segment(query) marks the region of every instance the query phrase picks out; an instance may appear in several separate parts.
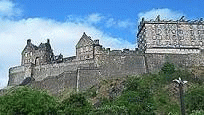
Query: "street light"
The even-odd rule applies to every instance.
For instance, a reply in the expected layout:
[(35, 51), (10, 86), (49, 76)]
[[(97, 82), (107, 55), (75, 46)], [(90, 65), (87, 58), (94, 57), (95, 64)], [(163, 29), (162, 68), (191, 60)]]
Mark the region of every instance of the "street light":
[(173, 80), (174, 81), (178, 83), (179, 85), (180, 101), (181, 105), (180, 103), (181, 109), (181, 111), (182, 115), (185, 115), (185, 110), (183, 96), (183, 89), (182, 88), (185, 83), (187, 83), (187, 81), (182, 81), (180, 77), (179, 77), (178, 81), (177, 79)]

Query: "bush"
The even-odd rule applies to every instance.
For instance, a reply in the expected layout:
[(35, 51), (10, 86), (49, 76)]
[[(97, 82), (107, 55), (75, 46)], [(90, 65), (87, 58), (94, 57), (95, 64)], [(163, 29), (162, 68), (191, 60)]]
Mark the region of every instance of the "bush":
[(175, 72), (175, 68), (174, 64), (167, 62), (166, 61), (161, 69), (162, 72), (166, 74), (171, 74)]
[(2, 96), (0, 96), (0, 114), (28, 114), (26, 115), (33, 114), (52, 114), (56, 113), (56, 105), (57, 103), (55, 98), (47, 94), (47, 92), (43, 91), (35, 90), (28, 87), (26, 87), (22, 86), (17, 88), (11, 89), (8, 91), (10, 92)]
[(204, 111), (202, 110), (193, 110), (191, 114), (189, 115), (204, 115)]
[(186, 108), (188, 113), (190, 113), (194, 110), (204, 110), (204, 87), (203, 85), (194, 85), (193, 87), (189, 88), (187, 92), (186, 91), (185, 102)]
[(105, 105), (99, 108), (95, 109), (95, 110), (90, 112), (89, 114), (92, 114), (90, 115), (94, 114), (98, 115), (105, 114), (109, 114), (113, 115), (116, 114), (114, 115), (123, 114), (128, 114), (127, 109), (125, 106), (119, 106), (111, 104), (112, 105)]
[(126, 109), (122, 111), (124, 114), (127, 110), (128, 114), (154, 114), (153, 110), (154, 110), (153, 92), (152, 88), (154, 83), (154, 74), (153, 76), (145, 74), (145, 75), (138, 77), (139, 76), (134, 76), (130, 77), (127, 79), (125, 87), (126, 87), (122, 94), (122, 95), (112, 102), (112, 105), (114, 105), (118, 107), (126, 107)]
[(92, 106), (88, 101), (82, 94), (83, 93), (76, 93), (71, 95), (70, 96), (70, 97), (62, 101), (61, 105), (59, 106), (59, 110), (60, 109), (62, 113), (69, 114), (76, 114), (74, 115), (80, 114), (78, 115), (84, 114), (88, 114), (92, 108)]
[[(121, 107), (126, 107), (128, 114), (154, 114), (153, 111), (153, 106), (154, 102), (153, 104), (152, 99), (150, 96), (149, 92), (147, 91), (127, 91), (123, 93), (118, 99), (113, 102), (114, 105)], [(124, 110), (123, 112), (125, 112)]]

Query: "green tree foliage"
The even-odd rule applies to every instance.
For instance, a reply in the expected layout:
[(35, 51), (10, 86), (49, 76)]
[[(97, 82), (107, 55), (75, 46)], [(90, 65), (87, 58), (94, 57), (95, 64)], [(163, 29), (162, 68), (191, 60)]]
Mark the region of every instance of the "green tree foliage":
[(92, 106), (85, 97), (82, 93), (77, 93), (70, 95), (70, 97), (62, 101), (62, 102), (59, 107), (59, 108), (61, 112), (61, 113), (70, 114), (80, 115), (83, 114), (87, 114), (91, 111), (92, 107)]
[(163, 67), (161, 69), (162, 72), (166, 74), (171, 74), (175, 72), (175, 68), (174, 64), (167, 62), (165, 63), (164, 63)]
[(153, 104), (154, 104), (152, 96), (151, 86), (150, 82), (144, 81), (145, 79), (140, 78), (142, 77), (135, 76), (131, 76), (133, 77), (129, 77), (126, 82), (125, 89), (121, 95), (115, 99), (111, 101), (107, 101), (107, 103), (103, 103), (103, 105), (97, 109), (97, 113), (106, 114), (110, 113), (113, 114), (154, 114), (153, 110), (154, 110)]
[(21, 86), (21, 87), (10, 89), (8, 93), (2, 96), (0, 96), (0, 114), (23, 114), (27, 115), (40, 114), (52, 114), (56, 113), (56, 99), (53, 97), (49, 95), (44, 91), (40, 91), (32, 89), (28, 87)]
[[(186, 108), (188, 113), (191, 113), (192, 111), (199, 110), (204, 110), (204, 86), (202, 85), (193, 85), (191, 88), (190, 87), (186, 93), (185, 98), (185, 102)], [(202, 112), (203, 114), (203, 111)]]
[(204, 115), (204, 111), (202, 110), (193, 110), (191, 114), (189, 115)]
[(124, 115), (128, 114), (127, 107), (123, 106), (119, 106), (112, 104), (106, 104), (101, 107), (96, 109), (95, 109), (89, 112), (91, 113), (88, 114), (93, 115), (99, 115), (106, 114), (117, 115), (121, 114), (119, 115), (124, 114), (126, 114)]

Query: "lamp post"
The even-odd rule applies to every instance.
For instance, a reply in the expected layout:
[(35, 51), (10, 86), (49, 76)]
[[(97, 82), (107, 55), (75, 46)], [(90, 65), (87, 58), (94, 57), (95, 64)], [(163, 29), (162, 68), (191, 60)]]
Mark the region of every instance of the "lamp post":
[(177, 79), (173, 80), (173, 81), (178, 83), (179, 85), (180, 101), (180, 104), (181, 108), (180, 106), (181, 110), (182, 115), (185, 115), (185, 110), (183, 96), (183, 86), (186, 82), (187, 84), (187, 81), (182, 81), (180, 77), (179, 77), (178, 81)]

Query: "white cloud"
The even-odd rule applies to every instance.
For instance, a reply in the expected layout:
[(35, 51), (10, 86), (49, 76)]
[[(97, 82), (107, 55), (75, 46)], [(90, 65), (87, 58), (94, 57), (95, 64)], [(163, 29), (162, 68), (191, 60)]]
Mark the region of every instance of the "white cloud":
[(135, 22), (134, 24), (131, 20), (130, 22), (130, 19), (122, 20), (117, 20), (113, 18), (108, 18), (110, 19), (106, 20), (106, 27), (111, 28), (109, 27), (121, 28), (125, 28), (125, 29), (129, 28), (133, 29), (135, 26)]
[(155, 20), (158, 15), (160, 15), (160, 19), (163, 20), (178, 20), (182, 17), (180, 16), (185, 16), (182, 12), (174, 11), (170, 9), (166, 8), (162, 9), (153, 9), (149, 11), (145, 12), (142, 12), (138, 14), (139, 20), (140, 22), (143, 17), (144, 17), (145, 20), (151, 20), (151, 19)]
[(5, 17), (17, 16), (21, 15), (22, 11), (22, 9), (21, 11), (18, 7), (17, 9), (15, 5), (12, 1), (6, 0), (1, 0), (0, 3), (0, 16), (7, 16)]
[(70, 15), (67, 16), (67, 20), (68, 22), (81, 23), (93, 24), (100, 23), (104, 18), (105, 17), (98, 13), (94, 13), (87, 16), (84, 16)]
[(107, 28), (111, 27), (116, 24), (116, 22), (113, 18), (109, 18), (106, 22), (106, 27), (109, 27)]
[(101, 15), (97, 13), (95, 13), (90, 15), (89, 15), (87, 20), (92, 23), (97, 23), (101, 21), (104, 17)]
[(118, 21), (118, 26), (124, 28), (130, 27), (136, 25), (134, 23), (129, 20), (125, 20), (121, 21)]

